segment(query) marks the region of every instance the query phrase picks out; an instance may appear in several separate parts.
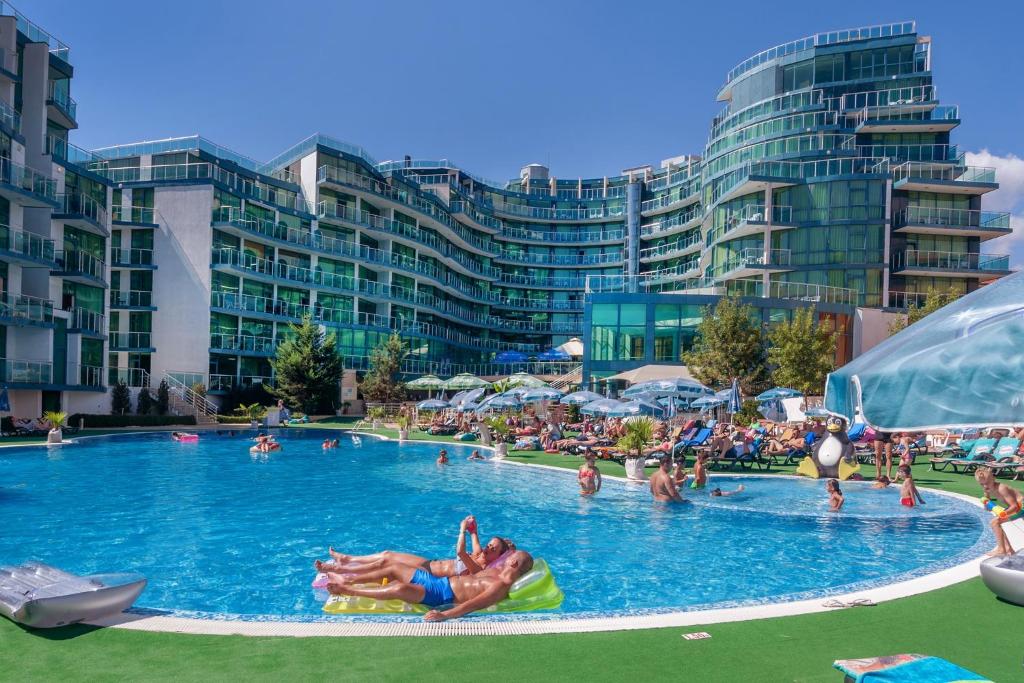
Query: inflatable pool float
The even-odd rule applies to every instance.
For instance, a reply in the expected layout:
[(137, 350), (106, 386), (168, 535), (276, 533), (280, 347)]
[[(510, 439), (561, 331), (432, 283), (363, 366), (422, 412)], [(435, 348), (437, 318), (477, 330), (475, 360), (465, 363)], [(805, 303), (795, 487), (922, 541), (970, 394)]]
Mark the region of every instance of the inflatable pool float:
[(179, 433), (175, 435), (172, 435), (172, 439), (178, 442), (198, 442), (199, 438), (199, 434), (185, 433)]
[(474, 441), (477, 439), (477, 435), (474, 433), (463, 433), (463, 434), (454, 435), (453, 439), (457, 441)]
[[(521, 577), (512, 584), (507, 598), (488, 608), (477, 611), (490, 613), (523, 612), (545, 609), (555, 609), (561, 606), (564, 595), (557, 585), (548, 565), (543, 559), (537, 559), (531, 571)], [(332, 614), (397, 614), (407, 613), (423, 614), (435, 608), (420, 604), (412, 604), (397, 600), (384, 601), (364, 597), (331, 595), (323, 607), (324, 612)]]
[(16, 622), (35, 628), (52, 628), (94, 619), (123, 611), (131, 606), (145, 588), (147, 579), (141, 575), (126, 573), (77, 576), (38, 562), (31, 562), (18, 566), (0, 566), (0, 613)]
[(1019, 605), (1024, 606), (1024, 551), (1020, 551), (1014, 555), (988, 558), (982, 561), (980, 568), (981, 577), (986, 587), (1003, 600)]

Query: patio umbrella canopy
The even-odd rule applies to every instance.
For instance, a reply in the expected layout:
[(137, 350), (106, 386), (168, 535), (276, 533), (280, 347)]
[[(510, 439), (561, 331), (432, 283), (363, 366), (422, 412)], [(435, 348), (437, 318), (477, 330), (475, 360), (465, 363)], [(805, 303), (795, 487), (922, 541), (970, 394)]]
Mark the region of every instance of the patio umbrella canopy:
[(461, 373), (449, 379), (444, 382), (443, 388), (451, 390), (456, 390), (482, 388), (490, 386), (490, 383), (469, 373)]
[(405, 382), (405, 387), (410, 389), (425, 390), (434, 390), (444, 388), (444, 381), (435, 375), (426, 375), (406, 383)]
[(633, 400), (611, 409), (607, 414), (610, 417), (621, 417), (641, 415), (648, 415), (658, 417), (664, 416), (665, 410), (661, 405), (645, 400)]
[(571, 359), (571, 356), (566, 352), (558, 348), (551, 348), (537, 355), (537, 359), (541, 361), (567, 361)]
[(759, 394), (755, 399), (759, 402), (764, 402), (777, 399), (797, 397), (802, 397), (803, 393), (793, 389), (782, 387), (775, 387)]
[(886, 431), (912, 431), (939, 428), (1024, 425), (1024, 403), (1020, 394), (1024, 381), (1024, 272), (1018, 272), (978, 289), (917, 322), (830, 374), (827, 381), (824, 408), (852, 420), (859, 413), (870, 426)]
[(474, 389), (461, 391), (454, 395), (452, 397), (449, 402), (454, 407), (477, 401), (481, 397), (483, 396), (486, 390), (485, 388)]
[(548, 384), (536, 377), (524, 372), (519, 372), (508, 377), (506, 381), (513, 387), (523, 387), (530, 388), (547, 387)]
[(742, 408), (742, 399), (739, 388), (738, 379), (734, 378), (728, 396), (728, 411), (731, 413), (738, 413)]
[(607, 415), (609, 411), (621, 405), (620, 401), (613, 399), (603, 398), (594, 401), (583, 406), (579, 411), (586, 415)]
[(584, 350), (582, 341), (579, 338), (575, 337), (555, 348), (567, 353), (571, 357), (582, 357)]
[(564, 396), (560, 399), (560, 403), (570, 405), (579, 405), (581, 406), (594, 401), (605, 398), (601, 395), (590, 391), (577, 391)]
[(686, 366), (676, 365), (657, 365), (651, 364), (604, 378), (599, 381), (611, 381), (616, 380), (628, 382), (632, 384), (661, 379), (684, 379), (695, 380)]
[(416, 406), (419, 411), (434, 411), (447, 409), (451, 406), (448, 402), (435, 399), (430, 399), (419, 402)]
[(702, 397), (690, 403), (690, 408), (695, 408), (701, 410), (707, 410), (721, 406), (726, 404), (726, 400), (715, 396), (705, 396), (707, 397)]
[(714, 394), (711, 389), (693, 380), (678, 378), (670, 379), (652, 380), (635, 384), (624, 391), (622, 396), (631, 398), (642, 395), (659, 396), (669, 396), (696, 397)]
[(562, 395), (559, 390), (548, 387), (540, 387), (526, 391), (521, 397), (521, 401), (526, 402), (551, 401), (560, 399)]
[(477, 413), (489, 410), (517, 410), (522, 408), (522, 403), (515, 396), (495, 395), (494, 397), (478, 405), (476, 409)]
[(500, 364), (522, 363), (528, 360), (527, 354), (517, 351), (504, 351), (496, 355), (494, 362)]

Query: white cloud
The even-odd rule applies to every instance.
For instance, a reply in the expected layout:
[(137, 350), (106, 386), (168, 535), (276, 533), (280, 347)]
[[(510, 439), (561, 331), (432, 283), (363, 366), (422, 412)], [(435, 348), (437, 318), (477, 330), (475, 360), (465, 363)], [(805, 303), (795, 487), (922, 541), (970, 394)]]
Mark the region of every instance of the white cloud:
[(1013, 234), (984, 243), (982, 247), (983, 251), (994, 253), (1010, 253), (1012, 267), (1024, 266), (1024, 159), (1012, 154), (1001, 156), (993, 154), (985, 148), (978, 152), (966, 152), (966, 161), (968, 165), (996, 168), (996, 179), (1000, 186), (999, 189), (983, 196), (982, 205), (985, 210), (1011, 212), (1010, 224), (1014, 231)]

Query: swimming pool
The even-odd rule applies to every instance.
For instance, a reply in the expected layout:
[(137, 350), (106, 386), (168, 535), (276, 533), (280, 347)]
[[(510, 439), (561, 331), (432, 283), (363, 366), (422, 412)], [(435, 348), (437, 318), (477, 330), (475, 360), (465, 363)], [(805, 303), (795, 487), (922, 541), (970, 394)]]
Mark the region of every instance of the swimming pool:
[(322, 430), (291, 430), (280, 435), (284, 451), (251, 457), (245, 438), (204, 434), (198, 443), (175, 444), (165, 432), (92, 438), (58, 448), (0, 449), (0, 565), (36, 559), (79, 573), (129, 570), (143, 573), (151, 580), (137, 605), (189, 616), (240, 615), (249, 618), (419, 620), (417, 616), (339, 617), (324, 615), (311, 587), (313, 559), (325, 556), (328, 545), (357, 554), (390, 547), (436, 557), (451, 557), (460, 519), (475, 513), (483, 534), (504, 534), (550, 564), (567, 597), (559, 612), (528, 614), (528, 618), (646, 614), (817, 597), (894, 582), (962, 563), (988, 550), (992, 542), (983, 512), (960, 500), (924, 492), (928, 505), (910, 510), (899, 506), (897, 488), (878, 492), (864, 485), (846, 486), (847, 503), (841, 515), (829, 514), (822, 482), (782, 478), (716, 477), (725, 489), (744, 482), (747, 493), (724, 499), (692, 494), (690, 506), (653, 505), (646, 487), (608, 479), (598, 497), (582, 498), (571, 473), (492, 462), (466, 462), (471, 446), (446, 445), (453, 462), (445, 468), (433, 464), (440, 445), (383, 441), (364, 436), (359, 447), (345, 434), (339, 450), (321, 451)]

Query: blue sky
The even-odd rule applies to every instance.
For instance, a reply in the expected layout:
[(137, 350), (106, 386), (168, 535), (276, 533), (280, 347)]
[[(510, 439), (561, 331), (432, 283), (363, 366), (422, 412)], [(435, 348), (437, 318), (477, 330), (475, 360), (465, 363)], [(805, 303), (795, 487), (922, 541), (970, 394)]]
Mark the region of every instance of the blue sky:
[(449, 157), (475, 173), (503, 180), (528, 162), (547, 163), (557, 177), (614, 175), (624, 168), (702, 149), (711, 117), (721, 108), (714, 96), (728, 69), (761, 49), (820, 31), (912, 19), (935, 41), (933, 59), (940, 99), (960, 105), (963, 121), (954, 141), (1005, 169), (1009, 185), (992, 196), (993, 204), (1024, 215), (1024, 162), (1014, 165), (1024, 155), (1021, 27), (1024, 11), (1020, 2), (902, 2), (898, 3), (748, 2), (463, 1), (291, 2), (183, 0), (168, 2), (52, 0), (18, 0), (16, 7), (72, 47), (80, 127), (71, 140), (84, 148), (195, 133), (263, 161), (317, 130), (365, 146), (377, 159)]

